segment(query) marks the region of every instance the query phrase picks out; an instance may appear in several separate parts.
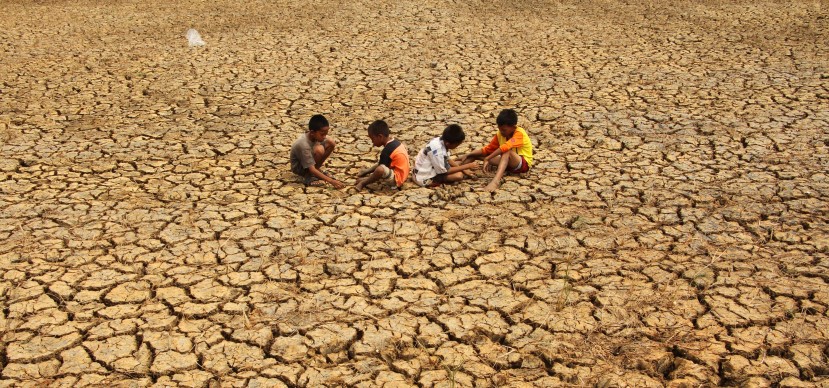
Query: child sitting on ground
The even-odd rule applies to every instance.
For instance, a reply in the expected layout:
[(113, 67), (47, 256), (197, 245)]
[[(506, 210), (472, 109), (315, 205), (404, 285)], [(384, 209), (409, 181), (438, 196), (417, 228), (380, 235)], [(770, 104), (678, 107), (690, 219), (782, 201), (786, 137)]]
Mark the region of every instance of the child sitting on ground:
[(444, 183), (457, 182), (463, 179), (465, 170), (476, 168), (478, 163), (475, 161), (461, 165), (456, 160), (450, 160), (450, 150), (457, 148), (465, 140), (465, 134), (460, 126), (453, 123), (445, 128), (442, 135), (434, 138), (417, 154), (412, 175), (412, 179), (417, 185), (434, 187)]
[(462, 163), (466, 165), (467, 161), (483, 159), (483, 171), (487, 172), (496, 167), (496, 172), (490, 183), (482, 189), (491, 192), (498, 189), (501, 180), (505, 172), (511, 174), (522, 174), (527, 172), (533, 163), (533, 151), (532, 144), (525, 130), (517, 125), (518, 120), (517, 113), (511, 109), (504, 109), (498, 115), (496, 121), (498, 131), (489, 144), (482, 148), (469, 153), (464, 158)]
[(321, 185), (324, 181), (338, 189), (344, 187), (343, 183), (331, 177), (321, 169), (326, 160), (332, 153), (335, 147), (335, 141), (331, 137), (327, 137), (330, 129), (329, 123), (325, 117), (319, 114), (311, 117), (308, 126), (308, 132), (300, 136), (292, 145), (290, 155), (291, 171), (295, 174), (300, 176), (306, 186), (316, 186)]
[(391, 186), (400, 189), (408, 177), (410, 170), (409, 159), (406, 148), (402, 143), (391, 136), (388, 124), (382, 120), (377, 120), (370, 124), (368, 128), (368, 135), (375, 147), (384, 147), (381, 152), (377, 163), (370, 167), (361, 171), (357, 177), (366, 177), (357, 181), (355, 188), (359, 191), (367, 185), (380, 180)]

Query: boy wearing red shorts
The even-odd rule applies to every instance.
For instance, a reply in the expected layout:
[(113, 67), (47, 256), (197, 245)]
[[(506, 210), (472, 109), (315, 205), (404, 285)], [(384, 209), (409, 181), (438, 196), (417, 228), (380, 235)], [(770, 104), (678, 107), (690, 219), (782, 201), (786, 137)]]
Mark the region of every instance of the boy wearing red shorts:
[(464, 157), (462, 165), (474, 160), (483, 160), (483, 171), (490, 171), (495, 168), (496, 174), (487, 186), (482, 189), (491, 192), (497, 190), (505, 173), (514, 174), (522, 174), (528, 172), (533, 162), (533, 151), (532, 144), (525, 130), (517, 126), (518, 118), (517, 113), (511, 109), (504, 109), (498, 115), (496, 121), (498, 131), (489, 144), (482, 148), (471, 152)]

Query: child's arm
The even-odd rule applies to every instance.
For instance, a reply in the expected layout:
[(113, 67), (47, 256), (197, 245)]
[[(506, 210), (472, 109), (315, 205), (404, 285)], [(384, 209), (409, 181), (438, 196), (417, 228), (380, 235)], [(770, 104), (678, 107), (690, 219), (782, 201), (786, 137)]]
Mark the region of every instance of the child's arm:
[(313, 165), (312, 165), (308, 167), (310, 173), (319, 179), (324, 181), (330, 184), (335, 188), (340, 189), (344, 187), (343, 183), (324, 174)]
[(490, 153), (484, 158), (483, 165), (484, 170), (486, 170), (487, 166), (490, 162), (491, 159), (502, 154), (503, 153), (501, 149), (502, 148), (499, 148)]
[(485, 158), (483, 157), (490, 155), (491, 153), (499, 148), (499, 144), (497, 135), (494, 135), (491, 140), (488, 144), (484, 146), (466, 154), (464, 158), (462, 163), (465, 164), (470, 160), (480, 160)]
[(475, 168), (477, 167), (477, 161), (473, 161), (469, 163), (461, 164), (454, 160), (450, 160), (449, 163), (452, 167), (445, 174), (451, 174), (462, 171)]
[(359, 177), (363, 177), (368, 175), (372, 173), (379, 165), (379, 163), (377, 163), (367, 168), (360, 171), (357, 176)]
[(355, 187), (360, 192), (366, 185), (370, 184), (379, 180), (382, 174), (378, 174), (383, 170), (378, 170), (380, 164), (379, 162), (369, 168), (365, 169), (360, 172), (361, 176), (366, 176), (363, 178), (359, 178), (356, 180)]
[(479, 148), (465, 155), (461, 160), (462, 160), (461, 164), (467, 164), (469, 161), (474, 160), (479, 160), (483, 158), (483, 150)]

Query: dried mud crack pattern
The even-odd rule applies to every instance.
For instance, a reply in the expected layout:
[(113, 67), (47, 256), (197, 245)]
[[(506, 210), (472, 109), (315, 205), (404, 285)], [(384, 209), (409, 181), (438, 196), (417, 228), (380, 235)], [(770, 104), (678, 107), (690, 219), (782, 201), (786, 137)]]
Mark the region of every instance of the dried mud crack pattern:
[[(267, 3), (63, 2), (4, 3), (0, 27), (0, 386), (421, 386), (829, 386), (829, 123), (828, 8), (824, 2), (756, 3), (647, 2), (517, 2)], [(492, 196), (474, 190), (484, 179), (432, 191), (408, 185), (401, 193), (305, 188), (288, 173), (287, 150), (312, 113), (326, 113), (340, 146), (326, 168), (340, 178), (352, 177), (375, 157), (363, 130), (370, 121), (384, 117), (413, 153), (450, 123), (461, 123), (468, 135), (462, 153), (492, 137), (496, 112), (515, 106), (536, 147), (536, 162), (528, 176), (510, 177)], [(196, 26), (208, 45), (188, 49), (183, 33)]]

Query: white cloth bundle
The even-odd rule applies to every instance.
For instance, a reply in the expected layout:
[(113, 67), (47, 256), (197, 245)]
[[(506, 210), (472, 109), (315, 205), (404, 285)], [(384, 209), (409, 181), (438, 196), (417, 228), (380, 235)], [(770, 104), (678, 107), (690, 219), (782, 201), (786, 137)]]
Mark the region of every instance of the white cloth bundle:
[(203, 46), (205, 45), (205, 43), (196, 29), (190, 28), (186, 33), (186, 37), (188, 41), (190, 47)]

